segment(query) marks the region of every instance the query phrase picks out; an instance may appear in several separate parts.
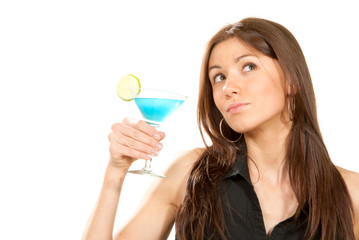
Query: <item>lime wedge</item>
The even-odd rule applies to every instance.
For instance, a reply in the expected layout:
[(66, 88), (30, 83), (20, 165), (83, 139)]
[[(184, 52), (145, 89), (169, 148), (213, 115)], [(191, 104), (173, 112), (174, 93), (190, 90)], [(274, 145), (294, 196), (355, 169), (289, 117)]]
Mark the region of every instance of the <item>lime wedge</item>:
[(134, 96), (140, 92), (140, 89), (141, 85), (139, 79), (135, 76), (131, 74), (129, 74), (122, 77), (121, 78), (118, 83), (116, 88), (118, 96), (122, 99), (126, 101), (130, 101), (133, 100), (133, 96)]

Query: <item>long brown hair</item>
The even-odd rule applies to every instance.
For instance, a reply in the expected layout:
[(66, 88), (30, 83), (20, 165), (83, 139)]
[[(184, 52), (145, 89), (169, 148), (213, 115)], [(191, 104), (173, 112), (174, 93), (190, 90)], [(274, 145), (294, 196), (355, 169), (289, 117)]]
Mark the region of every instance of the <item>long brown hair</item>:
[[(240, 22), (226, 26), (222, 29), (209, 41), (202, 64), (201, 73), (197, 116), (201, 133), (204, 140), (203, 129), (210, 138), (212, 145), (206, 145), (206, 149), (201, 157), (195, 163), (187, 183), (186, 191), (182, 203), (179, 208), (176, 220), (176, 228), (177, 236), (182, 240), (213, 238), (226, 239), (226, 229), (223, 216), (221, 199), (219, 195), (219, 186), (225, 175), (235, 161), (238, 146), (222, 138), (219, 129), (219, 123), (222, 117), (214, 102), (208, 74), (208, 64), (210, 55), (215, 45), (234, 36), (249, 46), (278, 61), (285, 75), (293, 94), (288, 99), (293, 117), (292, 127), (288, 137), (286, 155), (286, 161), (288, 165), (291, 184), (299, 204), (296, 214), (296, 219), (304, 215), (307, 222), (306, 239), (313, 239), (318, 237), (322, 240), (334, 240), (339, 239), (354, 240), (353, 223), (353, 206), (346, 185), (340, 173), (331, 161), (323, 141), (317, 119), (316, 104), (311, 77), (303, 54), (299, 45), (293, 35), (283, 26), (274, 22), (257, 18), (246, 18)], [(235, 138), (238, 134), (229, 128), (225, 135)], [(211, 236), (204, 235), (210, 228)]]

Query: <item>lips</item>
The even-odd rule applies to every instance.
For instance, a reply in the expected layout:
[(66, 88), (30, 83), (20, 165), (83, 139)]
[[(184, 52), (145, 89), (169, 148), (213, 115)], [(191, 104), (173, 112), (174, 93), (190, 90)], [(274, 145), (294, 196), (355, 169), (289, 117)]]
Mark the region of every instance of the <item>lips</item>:
[(232, 113), (236, 113), (240, 112), (243, 108), (247, 106), (250, 103), (234, 103), (230, 104), (227, 108), (227, 112)]

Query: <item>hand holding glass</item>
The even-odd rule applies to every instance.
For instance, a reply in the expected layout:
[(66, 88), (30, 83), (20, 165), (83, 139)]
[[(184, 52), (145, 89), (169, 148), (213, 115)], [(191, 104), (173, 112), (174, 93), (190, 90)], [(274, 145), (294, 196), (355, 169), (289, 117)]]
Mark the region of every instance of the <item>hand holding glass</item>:
[[(137, 92), (137, 94), (133, 96), (135, 102), (142, 115), (147, 123), (158, 129), (161, 123), (179, 107), (185, 101), (187, 97), (180, 94), (165, 91), (143, 88), (139, 88), (138, 91), (131, 91), (133, 92)], [(143, 175), (148, 175), (152, 176), (165, 178), (165, 176), (154, 172), (151, 167), (152, 159), (151, 157), (149, 164), (147, 159), (145, 165), (142, 169), (136, 170), (130, 170), (127, 172), (131, 173)]]

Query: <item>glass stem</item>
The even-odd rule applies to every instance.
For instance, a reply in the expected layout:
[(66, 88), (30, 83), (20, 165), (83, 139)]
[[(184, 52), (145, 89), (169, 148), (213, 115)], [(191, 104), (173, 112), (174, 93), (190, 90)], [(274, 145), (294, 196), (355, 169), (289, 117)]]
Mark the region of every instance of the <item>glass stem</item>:
[[(151, 169), (152, 163), (152, 157), (148, 160), (145, 160), (145, 169)], [(150, 122), (146, 122), (158, 130), (159, 126), (159, 124), (155, 124)], [(148, 162), (149, 160), (149, 165), (148, 166)]]
[(149, 168), (151, 168), (152, 160), (152, 158), (150, 158), (149, 161)]
[[(148, 169), (146, 168), (151, 168), (152, 158), (148, 159), (150, 160), (145, 160), (145, 168)], [(148, 163), (149, 161), (149, 165)]]

